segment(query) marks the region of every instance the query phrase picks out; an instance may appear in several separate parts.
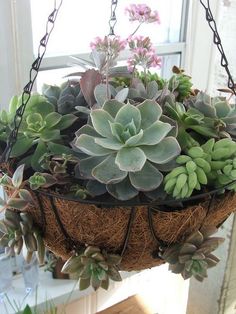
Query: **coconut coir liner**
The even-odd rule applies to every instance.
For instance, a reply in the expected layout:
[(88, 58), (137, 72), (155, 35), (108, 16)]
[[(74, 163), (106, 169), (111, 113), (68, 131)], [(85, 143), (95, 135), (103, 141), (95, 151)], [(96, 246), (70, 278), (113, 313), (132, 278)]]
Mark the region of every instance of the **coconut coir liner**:
[[(75, 243), (94, 245), (105, 249), (109, 252), (120, 252), (125, 238), (130, 214), (130, 207), (103, 208), (99, 208), (94, 205), (83, 204), (73, 201), (66, 200), (55, 197), (54, 200), (56, 206), (62, 223), (68, 234)], [(153, 224), (157, 237), (168, 244), (174, 243), (182, 240), (191, 233), (203, 226), (217, 226), (223, 222), (236, 208), (236, 194), (229, 193), (223, 197), (216, 198), (208, 212), (209, 200), (194, 206), (190, 206), (181, 211), (169, 212), (158, 211), (153, 214)], [(152, 254), (156, 250), (158, 246), (157, 242), (153, 239), (148, 222), (148, 214), (146, 206), (139, 206), (135, 208), (135, 215), (128, 245), (122, 260), (121, 266), (121, 270), (131, 271), (132, 270), (141, 270), (162, 264), (163, 260), (154, 258)], [(64, 236), (57, 222), (55, 215), (52, 210), (50, 201), (48, 197), (44, 195), (40, 195), (46, 218), (46, 222), (44, 238), (46, 246), (58, 256), (67, 259), (71, 256), (71, 249), (68, 248), (68, 241)], [(31, 207), (28, 210), (33, 216), (34, 221), (42, 228), (42, 218), (39, 208)]]

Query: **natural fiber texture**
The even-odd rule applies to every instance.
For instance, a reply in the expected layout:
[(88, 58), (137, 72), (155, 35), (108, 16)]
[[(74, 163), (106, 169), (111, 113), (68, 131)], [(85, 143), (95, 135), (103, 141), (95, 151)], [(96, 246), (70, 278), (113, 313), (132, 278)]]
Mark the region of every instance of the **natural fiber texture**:
[[(99, 208), (93, 205), (81, 204), (78, 202), (65, 200), (55, 197), (54, 200), (62, 223), (70, 237), (77, 244), (86, 244), (98, 246), (105, 249), (109, 252), (120, 252), (124, 241), (130, 214), (130, 208)], [(172, 212), (166, 212), (156, 211), (153, 215), (153, 224), (157, 237), (169, 245), (169, 244), (183, 240), (187, 236), (204, 225), (219, 226), (236, 208), (236, 195), (230, 193), (222, 197), (217, 197), (213, 203), (210, 212), (208, 212), (209, 200), (198, 205), (188, 207), (184, 210)], [(148, 222), (147, 206), (141, 206), (135, 208), (135, 216), (127, 249), (125, 252), (121, 265), (121, 270), (140, 270), (159, 265), (163, 263), (161, 259), (153, 258), (152, 254), (158, 248), (158, 244), (151, 234)], [(57, 255), (66, 260), (71, 254), (72, 249), (71, 244), (63, 235), (53, 212), (49, 198), (44, 195), (40, 195), (45, 213), (46, 221), (46, 226), (44, 238), (47, 246)], [(42, 227), (42, 218), (38, 207), (28, 209), (32, 214), (35, 221)]]

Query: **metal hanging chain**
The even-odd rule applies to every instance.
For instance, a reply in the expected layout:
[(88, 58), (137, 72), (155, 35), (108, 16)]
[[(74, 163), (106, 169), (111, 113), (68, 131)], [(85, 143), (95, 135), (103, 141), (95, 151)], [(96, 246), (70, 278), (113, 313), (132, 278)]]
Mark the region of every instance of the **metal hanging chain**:
[(118, 4), (118, 0), (111, 0), (111, 13), (109, 21), (109, 25), (110, 29), (108, 36), (115, 36), (115, 34), (114, 29), (117, 22), (116, 11), (117, 6)]
[(204, 7), (206, 15), (206, 19), (213, 33), (213, 41), (214, 43), (217, 47), (221, 55), (221, 65), (225, 70), (227, 74), (228, 78), (228, 85), (229, 89), (231, 89), (233, 94), (236, 96), (236, 86), (232, 76), (230, 72), (229, 67), (228, 61), (223, 48), (222, 43), (213, 14), (212, 13), (209, 0), (207, 0), (207, 1), (206, 5), (203, 0), (200, 0), (201, 5)]
[(23, 89), (22, 98), (20, 107), (16, 111), (13, 123), (13, 128), (8, 139), (7, 145), (0, 159), (0, 163), (7, 162), (13, 147), (16, 142), (18, 133), (22, 120), (25, 109), (31, 97), (32, 90), (40, 68), (41, 64), (47, 48), (48, 41), (52, 32), (54, 28), (56, 19), (63, 2), (63, 0), (58, 1), (54, 0), (54, 8), (52, 12), (48, 17), (46, 25), (46, 31), (45, 35), (41, 38), (40, 43), (38, 49), (38, 54), (36, 60), (32, 64), (30, 71), (29, 77), (29, 81)]

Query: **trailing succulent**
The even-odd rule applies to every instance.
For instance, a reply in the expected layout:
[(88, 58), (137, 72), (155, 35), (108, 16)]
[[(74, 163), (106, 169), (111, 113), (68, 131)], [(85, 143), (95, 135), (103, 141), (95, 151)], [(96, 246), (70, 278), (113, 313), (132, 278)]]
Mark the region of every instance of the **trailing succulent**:
[(224, 239), (219, 237), (211, 237), (217, 230), (216, 228), (208, 227), (195, 232), (188, 236), (183, 243), (173, 245), (164, 250), (161, 254), (161, 257), (169, 264), (169, 268), (172, 272), (177, 274), (181, 274), (184, 279), (188, 279), (192, 276), (199, 281), (203, 281), (207, 276), (207, 269), (216, 266), (219, 260), (216, 256), (211, 253), (216, 250), (219, 245), (224, 242)]
[(22, 213), (17, 212), (7, 209), (5, 212), (5, 216), (3, 220), (0, 220), (0, 245), (3, 247), (7, 247), (11, 249), (10, 253), (20, 254), (22, 250), (24, 255), (27, 262), (30, 262), (34, 252), (37, 252), (38, 259), (41, 265), (44, 263), (45, 248), (42, 237), (40, 231), (34, 224), (30, 214), (22, 212)]
[(99, 183), (106, 186), (106, 190), (114, 197), (120, 200), (127, 200), (132, 198), (139, 194), (139, 191), (146, 192), (157, 189), (162, 183), (163, 179), (163, 175), (159, 168), (161, 168), (173, 160), (180, 152), (180, 147), (177, 141), (173, 136), (168, 136), (173, 127), (168, 123), (160, 121), (162, 113), (162, 109), (155, 101), (147, 100), (136, 106), (112, 100), (105, 103), (101, 109), (92, 110), (90, 115), (91, 123), (84, 126), (76, 132), (76, 138), (73, 143), (74, 149), (84, 153), (87, 156), (79, 162), (79, 171), (82, 178), (90, 180), (95, 180)]
[(96, 290), (100, 287), (106, 290), (108, 289), (110, 279), (114, 281), (121, 281), (122, 279), (119, 273), (119, 265), (121, 261), (121, 256), (113, 254), (109, 254), (105, 251), (93, 246), (88, 246), (77, 254), (72, 256), (64, 265), (61, 272), (75, 275), (79, 280), (80, 290), (87, 289), (90, 285)]

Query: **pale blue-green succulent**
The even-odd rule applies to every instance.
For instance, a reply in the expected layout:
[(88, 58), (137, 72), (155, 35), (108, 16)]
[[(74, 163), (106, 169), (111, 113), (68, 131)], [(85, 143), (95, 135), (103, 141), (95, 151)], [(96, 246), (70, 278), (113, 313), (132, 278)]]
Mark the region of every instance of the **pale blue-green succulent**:
[(219, 127), (219, 132), (222, 137), (227, 136), (227, 133), (236, 138), (236, 104), (231, 104), (227, 101), (225, 97), (211, 97), (203, 92), (199, 92), (196, 97), (192, 98), (189, 102), (189, 106), (193, 107), (203, 114), (206, 117), (215, 120), (215, 128)]
[(159, 169), (164, 169), (164, 166), (170, 163), (180, 153), (181, 149), (178, 142), (174, 137), (169, 135), (172, 129), (171, 124), (160, 121), (162, 113), (162, 109), (155, 101), (147, 100), (136, 106), (119, 102), (115, 100), (110, 100), (105, 103), (101, 109), (92, 110), (90, 114), (90, 123), (79, 129), (76, 134), (76, 138), (73, 143), (73, 148), (86, 154), (86, 158), (82, 159), (79, 164), (80, 174), (85, 179), (94, 180), (106, 186), (106, 190), (114, 197), (120, 200), (128, 200), (138, 195), (140, 191), (145, 192), (152, 191), (160, 187), (163, 180), (163, 175)]

